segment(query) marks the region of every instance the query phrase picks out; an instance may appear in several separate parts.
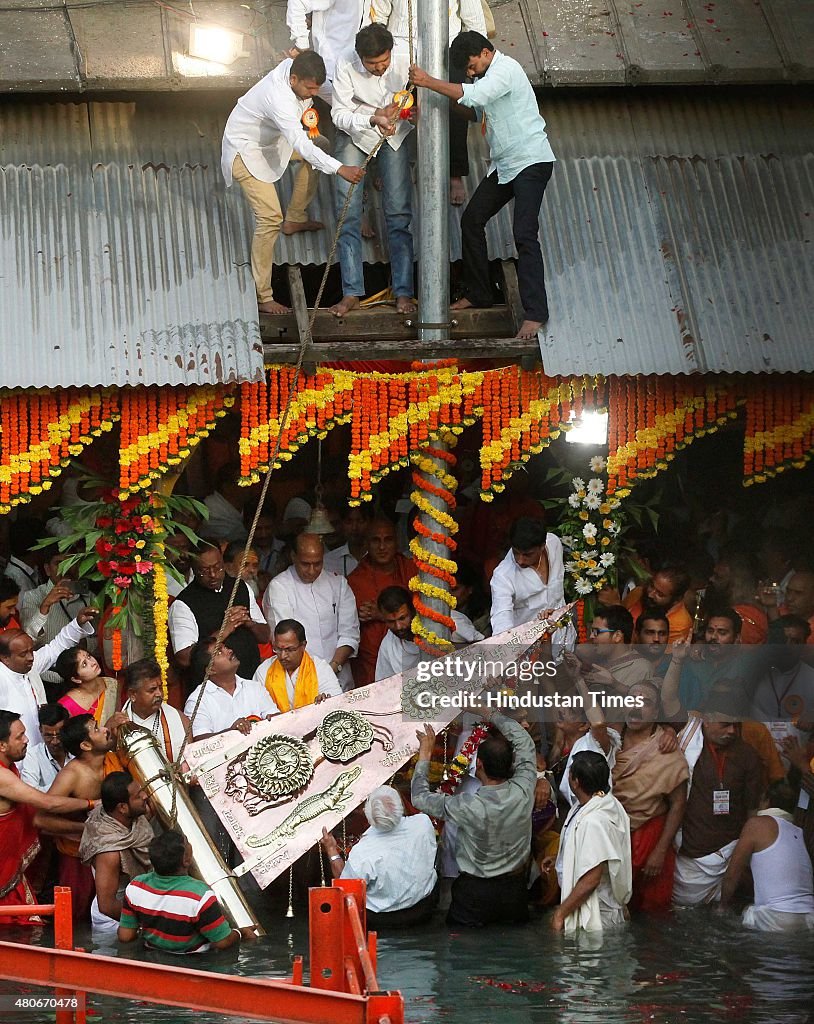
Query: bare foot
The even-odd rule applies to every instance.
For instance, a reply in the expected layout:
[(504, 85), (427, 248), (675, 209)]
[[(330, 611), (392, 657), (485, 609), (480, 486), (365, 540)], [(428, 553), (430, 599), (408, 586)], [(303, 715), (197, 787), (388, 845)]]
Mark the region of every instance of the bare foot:
[(324, 229), (324, 223), (310, 220), (303, 222), (294, 222), (284, 221), (282, 225), (282, 232), (286, 235), (290, 235), (301, 232), (311, 232)]
[(290, 308), (282, 304), (272, 300), (266, 302), (258, 303), (258, 312), (266, 314), (286, 314), (291, 312)]
[(340, 302), (330, 307), (330, 312), (337, 317), (343, 317), (350, 311), (359, 307), (360, 299), (356, 296), (344, 296)]
[(463, 181), (461, 177), (450, 177), (450, 203), (454, 206), (461, 206), (465, 201), (466, 196)]
[(524, 320), (519, 329), (515, 337), (524, 340), (531, 340), (536, 339), (539, 329), (543, 326), (543, 322)]
[(376, 237), (376, 233), (371, 223), (367, 212), (364, 212), (362, 216), (360, 229), (362, 238), (371, 239)]
[(466, 309), (475, 308), (471, 302), (471, 301), (465, 298), (461, 298), (456, 301), (450, 305), (450, 310), (462, 310)]
[(415, 300), (411, 297), (404, 296), (396, 297), (396, 311), (403, 314), (412, 313), (416, 311), (417, 307)]

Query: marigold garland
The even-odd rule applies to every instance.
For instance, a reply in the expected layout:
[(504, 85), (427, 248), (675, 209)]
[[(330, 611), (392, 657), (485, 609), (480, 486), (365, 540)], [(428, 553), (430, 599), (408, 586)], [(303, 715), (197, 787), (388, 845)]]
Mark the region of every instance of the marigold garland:
[(153, 591), (154, 601), (152, 610), (154, 627), (154, 649), (155, 659), (161, 670), (162, 685), (165, 701), (168, 697), (168, 678), (169, 664), (167, 653), (169, 640), (168, 633), (168, 617), (169, 601), (166, 578), (166, 573), (163, 563), (165, 555), (163, 542), (156, 542), (155, 547), (156, 561), (153, 566)]

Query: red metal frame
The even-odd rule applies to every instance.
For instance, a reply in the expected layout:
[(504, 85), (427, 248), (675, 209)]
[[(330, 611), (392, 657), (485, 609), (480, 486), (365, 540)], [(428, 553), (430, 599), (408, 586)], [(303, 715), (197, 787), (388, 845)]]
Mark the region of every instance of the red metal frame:
[[(404, 1024), (403, 999), (400, 992), (379, 992), (375, 971), (375, 934), (365, 944), (365, 885), (357, 880), (335, 880), (332, 887), (310, 890), (311, 960), (311, 985), (303, 986), (302, 958), (294, 959), (291, 982), (247, 978), (93, 955), (72, 948), (70, 890), (55, 890), (55, 904), (25, 908), (26, 913), (54, 914), (56, 949), (0, 942), (0, 979), (56, 988), (59, 995), (90, 992), (180, 1007), (293, 1024)], [(57, 1024), (85, 1024), (84, 1006), (80, 1011), (57, 1011)], [(20, 907), (0, 908), (0, 916), (20, 916)]]

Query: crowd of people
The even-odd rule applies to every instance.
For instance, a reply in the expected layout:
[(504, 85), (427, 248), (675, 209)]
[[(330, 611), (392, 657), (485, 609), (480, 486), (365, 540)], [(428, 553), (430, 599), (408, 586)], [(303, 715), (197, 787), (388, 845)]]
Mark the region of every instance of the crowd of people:
[[(526, 921), (531, 908), (552, 908), (551, 926), (568, 932), (614, 927), (639, 914), (713, 903), (733, 907), (750, 900), (742, 920), (748, 927), (775, 930), (814, 928), (812, 730), (814, 726), (814, 571), (786, 535), (765, 533), (755, 553), (722, 539), (684, 562), (662, 558), (650, 538), (619, 575), (619, 588), (602, 593), (587, 624), (568, 618), (525, 656), (556, 663), (558, 672), (539, 685), (552, 700), (547, 710), (531, 713), (514, 682), (515, 711), (465, 711), (441, 743), (429, 727), (419, 732), (418, 760), (367, 799), (360, 841), (344, 846), (326, 832), (322, 844), (334, 876), (364, 877), (376, 926), (426, 922), (448, 898), (447, 921), (463, 927)], [(201, 541), (178, 546), (169, 625), (172, 664), (184, 698), (176, 708), (166, 700), (159, 664), (143, 657), (118, 675), (106, 666), (85, 581), (60, 574), (60, 560), (36, 545), (44, 526), (21, 516), (11, 524), (7, 565), (0, 587), (0, 899), (22, 909), (57, 883), (71, 886), (76, 915), (128, 943), (138, 931), (159, 949), (191, 950), (235, 944), (215, 898), (203, 884), (188, 885), (189, 852), (182, 837), (162, 831), (117, 749), (117, 729), (126, 721), (148, 729), (171, 762), (186, 743), (232, 729), (249, 735), (254, 722), (413, 670), (427, 655), (416, 641), (408, 539), (394, 518), (358, 507), (332, 506), (332, 535), (309, 532), (312, 505), (303, 497), (292, 498), (281, 517), (269, 502), (248, 550), (246, 534), (256, 514), (223, 471), (205, 503), (211, 517), (191, 525)], [(542, 617), (566, 604), (563, 547), (536, 500), (517, 491), (496, 504), (491, 520), (473, 503), (462, 520), (453, 641), (459, 648)], [(189, 790), (207, 829), (228, 860), (236, 855), (227, 833), (194, 782)], [(162, 914), (183, 903), (177, 931), (163, 929)], [(233, 607), (226, 611), (235, 576), (242, 575)], [(438, 782), (448, 758), (450, 777)]]
[[(463, 279), (453, 310), (490, 307), (495, 299), (484, 230), (489, 220), (514, 199), (513, 232), (518, 258), (518, 284), (525, 317), (516, 336), (532, 340), (549, 318), (538, 226), (542, 201), (555, 160), (532, 86), (519, 62), (496, 49), (488, 37), (494, 26), (486, 0), (454, 0), (449, 5), (449, 81), (433, 78), (414, 62), (416, 22), (409, 14), (410, 0), (325, 0), (317, 5), (305, 0), (289, 0), (286, 14), (293, 41), (283, 60), (239, 100), (224, 128), (221, 169), (228, 187), (237, 181), (257, 221), (250, 255), (259, 311), (272, 314), (289, 312), (274, 296), (271, 279), (278, 235), (323, 230), (323, 223), (309, 217), (308, 208), (316, 194), (319, 172), (331, 177), (338, 225), (337, 245), (343, 298), (330, 309), (339, 318), (360, 307), (366, 294), (361, 239), (374, 233), (364, 213), (364, 180), (368, 167), (381, 193), (394, 302), (398, 313), (414, 313), (413, 166), (416, 156), (413, 128), (423, 89), (449, 99), (450, 202), (462, 205), (469, 168), (467, 130), (471, 121), (480, 121), (490, 152), (490, 167), (464, 209), (461, 223)], [(292, 161), (299, 163), (287, 209), (283, 214), (277, 184)], [(518, 120), (525, 126), (522, 134), (513, 130)]]

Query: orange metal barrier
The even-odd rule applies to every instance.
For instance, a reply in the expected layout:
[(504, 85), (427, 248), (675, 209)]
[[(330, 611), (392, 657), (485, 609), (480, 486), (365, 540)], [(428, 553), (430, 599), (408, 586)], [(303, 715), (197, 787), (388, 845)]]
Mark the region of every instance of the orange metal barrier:
[[(209, 1012), (296, 1024), (404, 1024), (404, 1010), (401, 992), (379, 992), (375, 971), (375, 936), (364, 939), (365, 885), (357, 880), (335, 880), (332, 887), (310, 890), (311, 986), (303, 985), (302, 960), (295, 958), (291, 982), (254, 979), (88, 954), (65, 946), (54, 949), (0, 942), (0, 979), (54, 988), (64, 995), (89, 992)], [(58, 1011), (57, 1024), (85, 1024), (84, 1004), (75, 1016), (73, 1011)], [(63, 909), (55, 914), (55, 935), (60, 920), (60, 941), (66, 941)], [(55, 894), (55, 907), (38, 908), (42, 913), (59, 907)], [(70, 930), (70, 893), (68, 889), (68, 926)], [(6, 908), (19, 917), (20, 908)], [(27, 913), (37, 912), (37, 908), (26, 908)]]

